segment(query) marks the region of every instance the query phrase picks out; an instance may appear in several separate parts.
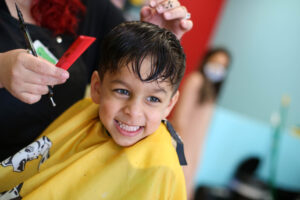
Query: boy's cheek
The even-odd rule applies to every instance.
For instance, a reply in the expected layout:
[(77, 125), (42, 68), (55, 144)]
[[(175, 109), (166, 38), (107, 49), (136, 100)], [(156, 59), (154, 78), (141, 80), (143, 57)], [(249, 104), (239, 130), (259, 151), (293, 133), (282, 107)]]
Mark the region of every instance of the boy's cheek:
[(161, 113), (160, 112), (156, 112), (152, 110), (152, 111), (147, 112), (149, 113), (149, 114), (147, 118), (147, 125), (150, 130), (149, 129), (150, 134), (156, 131), (161, 123), (161, 122), (163, 119), (163, 117)]
[(111, 113), (117, 112), (116, 111), (117, 108), (118, 110), (118, 105), (114, 100), (106, 99), (101, 101), (100, 102), (99, 106), (100, 108), (100, 112)]

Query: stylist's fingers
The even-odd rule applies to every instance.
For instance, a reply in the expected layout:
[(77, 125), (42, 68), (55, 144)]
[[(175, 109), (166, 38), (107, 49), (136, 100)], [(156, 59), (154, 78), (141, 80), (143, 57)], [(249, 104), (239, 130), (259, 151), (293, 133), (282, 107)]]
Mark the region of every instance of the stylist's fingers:
[(26, 103), (31, 104), (38, 102), (41, 98), (41, 96), (48, 93), (48, 89), (47, 86), (43, 86), (34, 84), (30, 84), (22, 82), (20, 87), (20, 82), (22, 81), (14, 81), (9, 89), (9, 90), (14, 97), (15, 97), (21, 101)]
[(14, 96), (16, 97), (20, 100), (24, 102), (29, 104), (33, 104), (39, 101), (40, 101), (40, 100), (42, 96), (40, 95), (33, 94), (29, 93), (18, 93), (18, 96)]
[(141, 20), (143, 21), (147, 21), (147, 18), (150, 17), (151, 17), (157, 14), (162, 14), (162, 13), (167, 11), (168, 10), (179, 7), (180, 6), (180, 2), (177, 0), (151, 0), (147, 6), (142, 7), (140, 14), (141, 14)]
[(150, 6), (150, 7), (154, 8), (158, 5), (167, 0), (150, 0), (149, 4)]
[(172, 9), (165, 10), (164, 15), (165, 19), (169, 20), (180, 19), (185, 19), (188, 12), (187, 11), (186, 7), (182, 6), (177, 7)]
[(156, 11), (160, 14), (180, 7), (180, 5), (179, 1), (173, 0), (167, 0), (165, 1), (164, 1), (156, 6)]
[(164, 18), (165, 20), (171, 22), (175, 22), (172, 24), (173, 23), (168, 24), (170, 25), (169, 28), (178, 38), (180, 38), (187, 32), (191, 30), (193, 26), (193, 21), (189, 18), (191, 18), (191, 14), (188, 11), (185, 6), (179, 6), (172, 9), (165, 10), (163, 13)]
[(188, 11), (186, 7), (180, 4), (181, 3), (177, 0), (150, 0), (149, 5), (142, 8), (140, 14), (142, 22), (143, 21), (144, 21), (155, 24), (161, 27), (165, 28), (169, 30), (176, 35), (178, 39), (181, 39), (183, 35), (192, 29), (193, 25), (193, 23), (191, 19), (191, 15)]
[(43, 95), (48, 94), (49, 91), (48, 86), (44, 85), (34, 84), (28, 83), (24, 83), (24, 85), (21, 90), (20, 88), (20, 93), (29, 93), (35, 95)]
[[(39, 84), (44, 85), (48, 84), (49, 85), (55, 85), (60, 84), (65, 82), (69, 76), (68, 72), (55, 66), (51, 63), (41, 58), (35, 57), (29, 54), (24, 51), (19, 51), (17, 55), (9, 73), (10, 79), (10, 85), (17, 82), (20, 82), (20, 84), (23, 82)], [(24, 85), (20, 85), (21, 88)]]
[(22, 49), (17, 49), (6, 52), (0, 54), (0, 86), (5, 88), (8, 91), (14, 96), (20, 100), (27, 103), (34, 103), (38, 101), (41, 97), (41, 95), (45, 94), (49, 91), (47, 85), (54, 85), (62, 83), (66, 81), (69, 76), (68, 72), (64, 70), (59, 68), (45, 60), (41, 58), (34, 57), (33, 55), (28, 54), (26, 50)]
[(57, 67), (51, 63), (41, 58), (32, 57), (32, 59), (27, 59), (29, 60), (24, 61), (24, 66), (29, 70), (36, 73), (37, 74), (48, 76), (56, 79), (60, 82), (61, 80), (65, 80), (64, 81), (69, 78), (69, 74), (67, 71)]
[(180, 25), (182, 29), (186, 32), (190, 31), (192, 29), (193, 25), (193, 21), (191, 20), (183, 19), (185, 20), (181, 20)]
[(149, 6), (146, 6), (142, 7), (140, 11), (140, 15), (141, 21), (147, 21), (147, 19), (152, 17), (155, 13), (155, 10), (149, 7)]
[(34, 84), (40, 85), (44, 86), (51, 85), (51, 86), (61, 84), (67, 81), (63, 78), (56, 78), (52, 76), (40, 74), (36, 72), (28, 70), (27, 69), (24, 73), (24, 76), (29, 77), (23, 82)]
[[(20, 100), (27, 103), (35, 103), (34, 100), (37, 99), (36, 97), (32, 99), (27, 97), (34, 95), (35, 96), (40, 96), (48, 93), (48, 87), (47, 85), (35, 84), (25, 82), (21, 79), (15, 79), (17, 80), (13, 81), (8, 89), (11, 93), (14, 96)], [(31, 95), (26, 95), (28, 94), (33, 94)], [(32, 100), (29, 100), (30, 99)]]

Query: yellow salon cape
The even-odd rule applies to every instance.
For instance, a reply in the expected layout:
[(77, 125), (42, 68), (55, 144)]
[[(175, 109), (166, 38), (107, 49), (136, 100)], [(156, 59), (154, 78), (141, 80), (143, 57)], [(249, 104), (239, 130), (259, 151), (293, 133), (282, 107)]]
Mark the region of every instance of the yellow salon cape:
[(132, 146), (124, 148), (116, 145), (99, 120), (98, 113), (98, 106), (89, 99), (85, 99), (75, 104), (49, 126), (43, 134), (36, 141), (13, 156), (0, 163), (0, 200), (12, 199), (17, 198), (43, 200), (51, 199), (60, 200), (73, 200), (78, 199), (99, 200), (103, 199), (112, 200), (129, 200), (133, 199), (142, 200), (158, 200), (162, 199), (179, 200), (186, 199), (184, 176), (178, 158), (176, 151), (172, 144), (172, 139), (164, 123), (161, 124), (156, 132)]

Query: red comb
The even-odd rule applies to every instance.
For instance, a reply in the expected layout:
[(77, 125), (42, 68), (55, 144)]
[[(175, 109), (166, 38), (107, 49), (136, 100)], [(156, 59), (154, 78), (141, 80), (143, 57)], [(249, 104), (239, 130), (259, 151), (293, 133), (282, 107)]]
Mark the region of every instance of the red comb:
[(78, 58), (95, 40), (97, 38), (93, 37), (85, 36), (80, 35), (66, 52), (65, 52), (56, 65), (56, 66), (66, 70), (70, 69), (69, 68)]

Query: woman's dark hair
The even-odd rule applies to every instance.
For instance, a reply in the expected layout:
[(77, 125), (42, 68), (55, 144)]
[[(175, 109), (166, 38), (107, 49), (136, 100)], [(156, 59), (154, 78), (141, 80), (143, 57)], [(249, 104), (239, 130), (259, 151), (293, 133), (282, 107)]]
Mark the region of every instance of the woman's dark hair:
[[(113, 29), (105, 38), (102, 47), (102, 53), (100, 57), (100, 65), (98, 70), (101, 81), (107, 72), (114, 73), (124, 66), (131, 67), (132, 71), (138, 76), (141, 81), (149, 82), (154, 81), (170, 81), (170, 82), (175, 92), (176, 91), (184, 74), (185, 68), (185, 55), (179, 41), (174, 34), (167, 30), (159, 27), (156, 25), (145, 22), (124, 22)], [(151, 69), (149, 75), (143, 79), (140, 73), (141, 64), (146, 57), (151, 59)]]
[(211, 81), (205, 76), (204, 69), (205, 64), (208, 62), (211, 57), (218, 53), (222, 53), (228, 57), (228, 61), (227, 69), (230, 65), (231, 61), (231, 55), (227, 49), (220, 47), (216, 48), (212, 48), (207, 51), (204, 56), (199, 66), (198, 70), (202, 75), (204, 78), (202, 88), (200, 88), (199, 102), (202, 103), (209, 101), (215, 101), (217, 98), (219, 94), (224, 81), (225, 80), (215, 83), (214, 83)]

